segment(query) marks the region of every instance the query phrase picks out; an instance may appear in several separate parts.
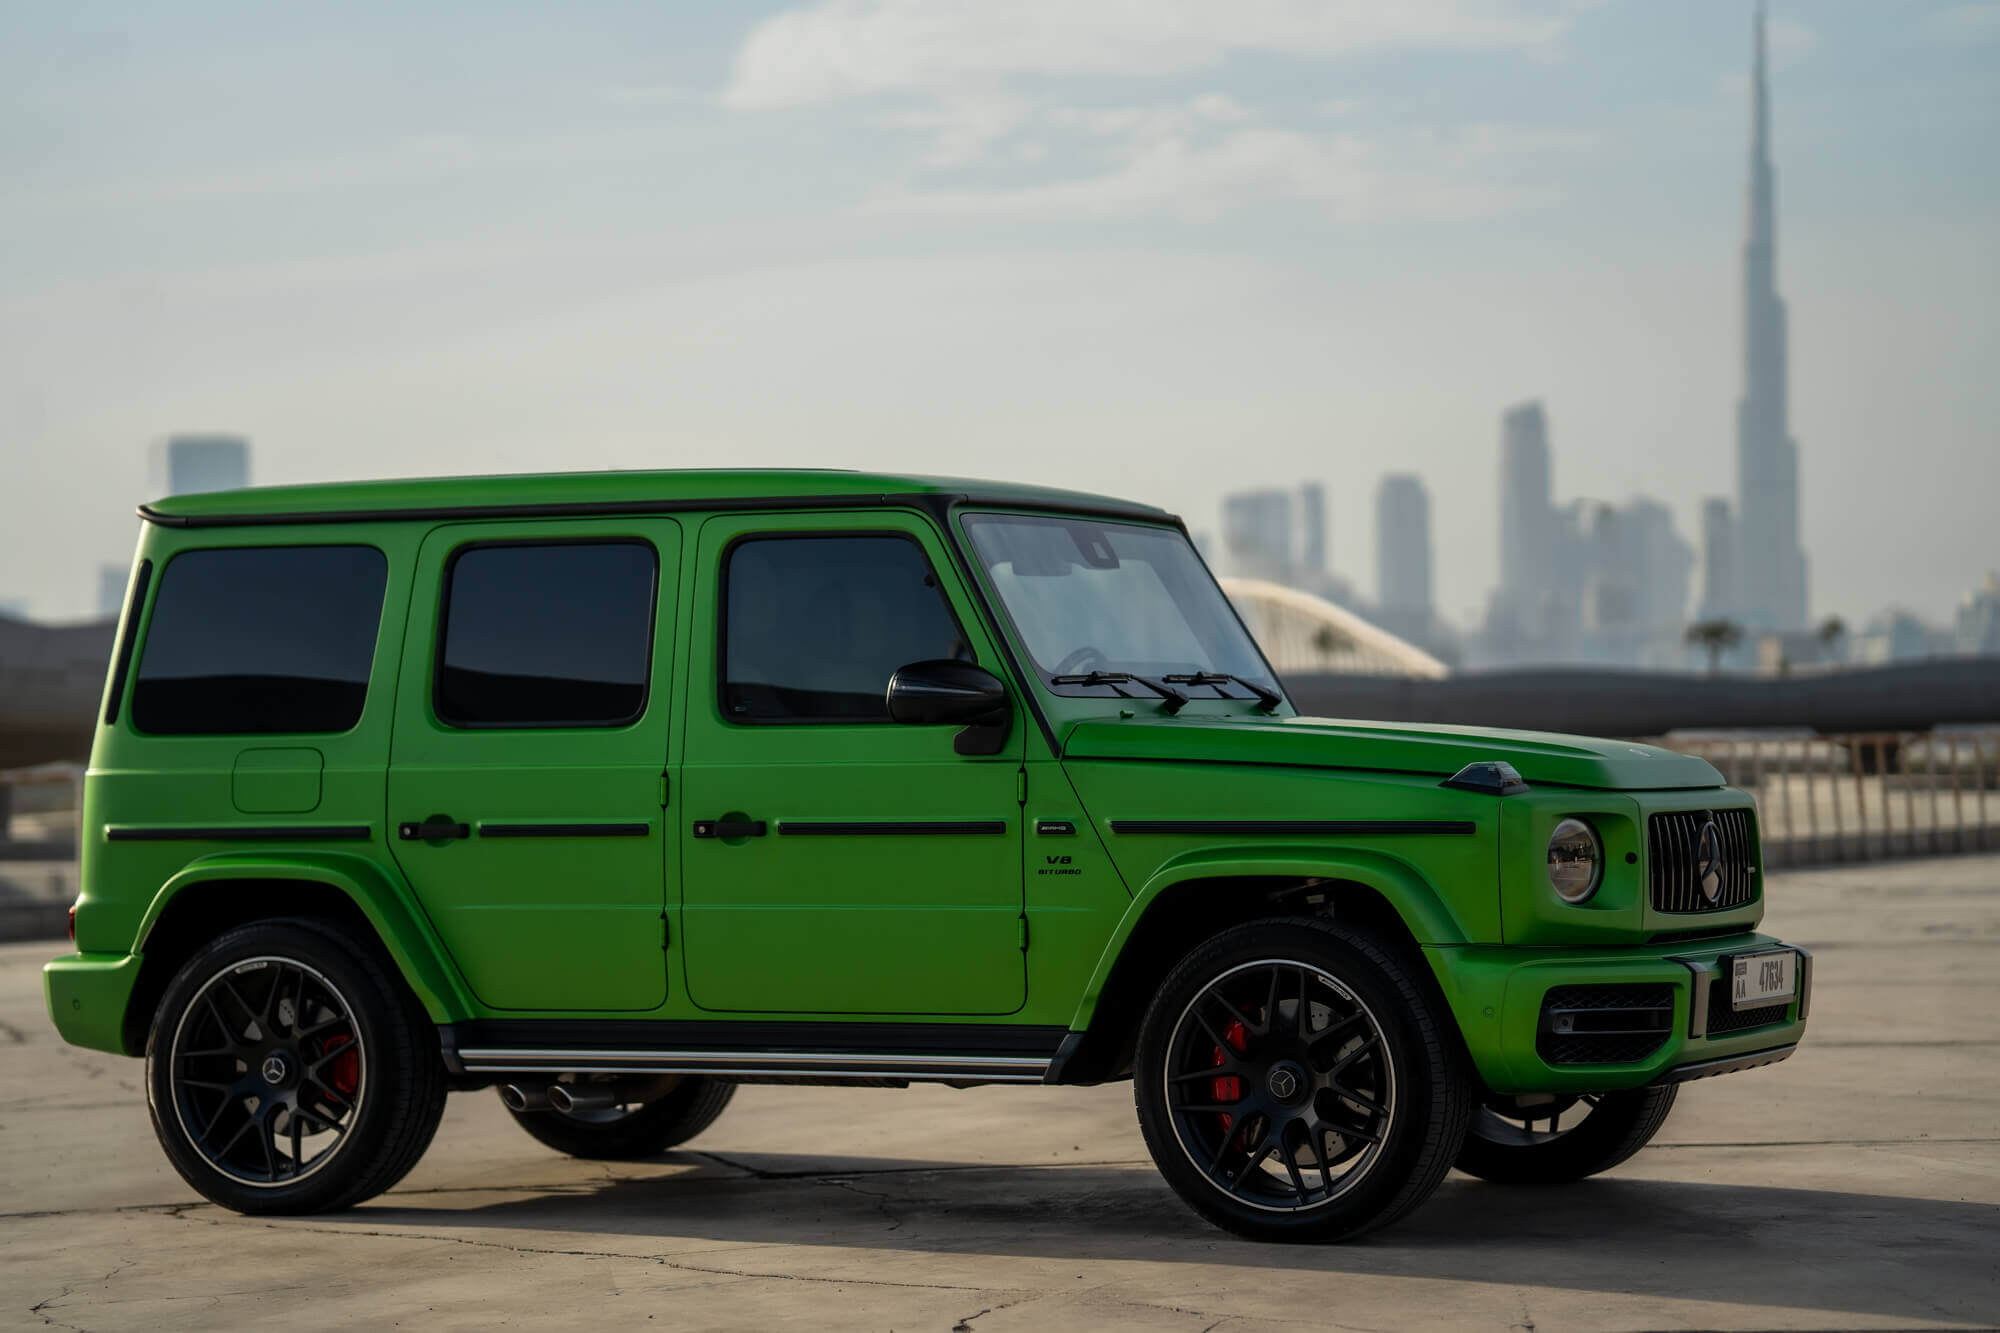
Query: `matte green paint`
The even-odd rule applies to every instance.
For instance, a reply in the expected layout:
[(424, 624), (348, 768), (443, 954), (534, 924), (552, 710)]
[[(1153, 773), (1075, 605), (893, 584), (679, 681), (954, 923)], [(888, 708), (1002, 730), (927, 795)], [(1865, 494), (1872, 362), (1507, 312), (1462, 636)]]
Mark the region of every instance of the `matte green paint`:
[(45, 998), (53, 1022), (60, 1036), (69, 1044), (119, 1054), (137, 1054), (125, 1048), (122, 1029), (127, 1006), (143, 961), (138, 955), (73, 953), (54, 959), (43, 968)]
[[(193, 862), (160, 887), (140, 921), (137, 952), (142, 955), (153, 928), (165, 911), (184, 892), (199, 892), (201, 887), (242, 880), (311, 883), (334, 888), (347, 896), (363, 912), (432, 1017), (443, 1023), (472, 1013), (473, 998), (448, 963), (440, 938), (414, 903), (409, 884), (376, 857), (339, 852), (271, 849), (254, 852), (215, 854)], [(272, 893), (272, 915), (284, 915), (286, 908), (281, 886)]]
[[(1787, 1023), (1706, 1039), (1687, 1038), (1690, 1005), (1689, 968), (1677, 959), (1713, 960), (1723, 955), (1779, 944), (1774, 937), (1748, 933), (1694, 944), (1627, 947), (1616, 950), (1495, 948), (1490, 946), (1432, 947), (1425, 950), (1483, 1082), (1500, 1093), (1587, 1091), (1642, 1086), (1672, 1067), (1798, 1042), (1805, 1028), (1794, 1000)], [(1673, 1035), (1651, 1058), (1630, 1064), (1558, 1067), (1545, 1064), (1536, 1054), (1536, 1031), (1542, 998), (1549, 989), (1565, 985), (1662, 982), (1676, 987)]]
[[(432, 529), (417, 556), (416, 585), (424, 611), (405, 626), (385, 811), (391, 851), (475, 995), (493, 1009), (516, 1012), (558, 1009), (619, 1012), (652, 1011), (667, 998), (667, 971), (662, 937), (667, 847), (657, 786), (668, 756), (682, 529), (672, 518), (450, 523)], [(460, 729), (438, 720), (431, 691), (439, 638), (435, 613), (452, 556), (474, 544), (635, 541), (651, 548), (658, 563), (652, 682), (643, 716), (627, 726)], [(644, 824), (645, 837), (484, 837), (482, 826), (536, 823)], [(429, 821), (435, 815), (471, 825), (471, 837), (417, 842), (394, 836), (397, 824)]]
[(318, 749), (292, 747), (248, 749), (237, 755), (232, 775), (232, 802), (236, 810), (246, 813), (308, 813), (316, 809), (321, 797), (321, 783), (324, 761)]
[[(220, 880), (269, 880), (271, 912), (287, 910), (285, 880), (325, 884), (355, 901), (433, 1020), (597, 1016), (1087, 1024), (1120, 952), (1148, 912), (1246, 878), (1353, 881), (1382, 895), (1422, 947), (1483, 1078), (1504, 1091), (1624, 1086), (1681, 1063), (1795, 1039), (1800, 1024), (1702, 1043), (1678, 1038), (1644, 1065), (1577, 1072), (1540, 1065), (1533, 1030), (1543, 991), (1574, 980), (1670, 980), (1685, 1018), (1689, 970), (1674, 958), (1716, 955), (1728, 940), (1681, 949), (1648, 938), (1693, 927), (1753, 929), (1763, 904), (1691, 919), (1654, 914), (1644, 896), (1646, 817), (1655, 810), (1747, 805), (1708, 764), (1650, 747), (1530, 733), (1324, 721), (1208, 698), (1169, 718), (1150, 700), (1059, 697), (1011, 670), (1009, 633), (934, 507), (965, 493), (1008, 511), (1098, 505), (1135, 521), (1173, 523), (1158, 510), (1071, 493), (930, 478), (824, 472), (664, 472), (455, 479), (276, 488), (159, 501), (157, 512), (185, 519), (291, 515), (313, 520), (216, 528), (147, 523), (138, 548), (156, 574), (139, 615), (137, 669), (160, 575), (178, 552), (209, 547), (365, 543), (383, 551), (390, 568), (366, 705), (357, 726), (340, 735), (168, 737), (136, 733), (127, 700), (97, 733), (86, 790), (77, 950), (45, 970), (50, 1010), (66, 1040), (115, 1051), (149, 928), (171, 904)], [(951, 727), (740, 725), (722, 716), (715, 691), (720, 559), (730, 540), (750, 533), (900, 532), (920, 544), (980, 663), (1009, 681), (1016, 709), (1008, 744), (993, 756), (957, 755)], [(449, 554), (469, 542), (607, 538), (646, 541), (660, 560), (650, 690), (644, 714), (626, 727), (462, 732), (440, 722), (430, 702), (440, 588)], [(1114, 833), (1118, 820), (1440, 821), (1471, 826), (1465, 833), (1207, 835)], [(1602, 889), (1581, 907), (1559, 903), (1545, 883), (1546, 835), (1567, 814), (1591, 819), (1611, 855)], [(643, 824), (644, 837), (401, 841), (396, 826), (441, 815), (469, 823)], [(364, 826), (357, 840), (114, 841), (107, 828)], [(998, 820), (1000, 835), (786, 837), (786, 821)], [(1534, 789), (1505, 799), (1440, 786), (1443, 777), (1481, 758), (1512, 762)], [(731, 815), (767, 821), (765, 838), (693, 838), (691, 824)], [(549, 504), (590, 506), (583, 517), (493, 513)]]
[(1511, 762), (1527, 782), (1617, 790), (1722, 786), (1722, 776), (1705, 760), (1652, 746), (1521, 731), (1491, 730), (1435, 724), (1354, 723), (1307, 717), (1237, 718), (1148, 719), (1154, 726), (1093, 722), (1077, 725), (1064, 746), (1068, 757), (1120, 759), (1199, 759), (1206, 762), (1365, 770), (1447, 776), (1480, 759)]
[[(679, 824), (724, 817), (765, 821), (769, 833), (754, 839), (681, 838), (684, 955), (691, 1000), (707, 1012), (991, 1016), (1016, 1013), (1027, 995), (1022, 948), (1022, 824), (1017, 789), (1028, 721), (1020, 705), (1003, 752), (986, 757), (955, 754), (953, 728), (893, 724), (746, 724), (727, 719), (720, 709), (716, 650), (722, 561), (731, 541), (776, 529), (799, 534), (861, 533), (903, 535), (918, 541), (981, 665), (1000, 669), (998, 650), (981, 627), (936, 529), (914, 513), (875, 512), (863, 514), (721, 517), (701, 526)], [(784, 822), (997, 822), (1003, 834), (786, 836)]]

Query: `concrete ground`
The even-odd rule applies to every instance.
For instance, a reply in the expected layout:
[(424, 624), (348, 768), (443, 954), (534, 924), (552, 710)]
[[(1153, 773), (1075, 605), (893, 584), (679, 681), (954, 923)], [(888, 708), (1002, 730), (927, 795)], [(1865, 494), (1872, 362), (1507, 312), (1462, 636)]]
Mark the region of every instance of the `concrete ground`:
[(1394, 1229), (1343, 1247), (1279, 1247), (1242, 1242), (1200, 1223), (1156, 1178), (1135, 1128), (1128, 1087), (880, 1091), (749, 1087), (694, 1147), (650, 1164), (610, 1168), (557, 1158), (516, 1129), (490, 1092), (455, 1096), (435, 1147), (402, 1188), (347, 1215), (252, 1221), (199, 1202), (163, 1161), (144, 1111), (140, 1064), (59, 1045), (42, 1011), (37, 967), (53, 945), (6, 945), (0, 964), (0, 1325), (96, 1329), (362, 1325), (869, 1328), (995, 1331), (1080, 1326), (1212, 1329), (1450, 1326), (1535, 1329), (1994, 1327), (2000, 1316), (2000, 858), (1987, 855), (1774, 876), (1768, 927), (1817, 951), (1816, 1017), (1805, 1047), (1788, 1064), (1690, 1086), (1656, 1145), (1607, 1177), (1558, 1190), (1497, 1187), (1454, 1175), (1423, 1210)]

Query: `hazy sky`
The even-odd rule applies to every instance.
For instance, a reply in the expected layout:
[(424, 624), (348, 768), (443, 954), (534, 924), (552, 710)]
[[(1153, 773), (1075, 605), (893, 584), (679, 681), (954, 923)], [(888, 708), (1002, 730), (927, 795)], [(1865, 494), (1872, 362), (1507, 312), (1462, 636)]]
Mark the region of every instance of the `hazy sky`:
[[(127, 558), (154, 440), (179, 430), (247, 433), (259, 483), (462, 471), (773, 464), (911, 469), (1063, 483), (1162, 503), (1213, 529), (1221, 490), (1311, 477), (1330, 486), (1335, 567), (1373, 592), (1373, 489), (1384, 471), (1418, 471), (1433, 491), (1440, 610), (1456, 619), (1481, 606), (1495, 574), (1499, 413), (1529, 396), (1548, 404), (1558, 497), (1659, 494), (1692, 541), (1699, 497), (1732, 489), (1750, 12), (1743, 0), (1543, 4), (1525, 0), (839, 0), (801, 5), (585, 4), (61, 4), (0, 7), (0, 591), (52, 619), (93, 610), (98, 563)], [(1860, 618), (1893, 601), (1941, 618), (2000, 554), (2000, 3), (1792, 0), (1772, 13), (1781, 285), (1793, 314), (1793, 400), (1814, 611)]]

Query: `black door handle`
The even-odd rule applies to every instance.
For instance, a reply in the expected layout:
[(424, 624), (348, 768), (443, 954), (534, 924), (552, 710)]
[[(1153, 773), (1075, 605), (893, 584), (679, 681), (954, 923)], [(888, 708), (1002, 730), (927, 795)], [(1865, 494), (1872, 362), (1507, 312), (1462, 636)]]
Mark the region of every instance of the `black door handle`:
[(465, 839), (470, 836), (469, 824), (451, 821), (448, 816), (435, 816), (425, 822), (406, 822), (399, 825), (398, 836), (404, 840), (425, 840)]
[(725, 820), (696, 820), (692, 826), (692, 835), (697, 838), (723, 838), (766, 837), (767, 823), (762, 820)]

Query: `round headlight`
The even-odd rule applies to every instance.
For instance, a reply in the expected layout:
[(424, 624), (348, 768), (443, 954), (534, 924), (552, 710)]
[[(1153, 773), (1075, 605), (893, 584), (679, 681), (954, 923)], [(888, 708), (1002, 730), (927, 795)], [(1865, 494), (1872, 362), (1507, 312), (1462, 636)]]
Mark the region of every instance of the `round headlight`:
[(1601, 880), (1603, 857), (1600, 841), (1588, 822), (1575, 818), (1566, 818), (1557, 825), (1548, 844), (1548, 873), (1551, 886), (1557, 895), (1566, 902), (1576, 904), (1586, 901), (1595, 891)]

